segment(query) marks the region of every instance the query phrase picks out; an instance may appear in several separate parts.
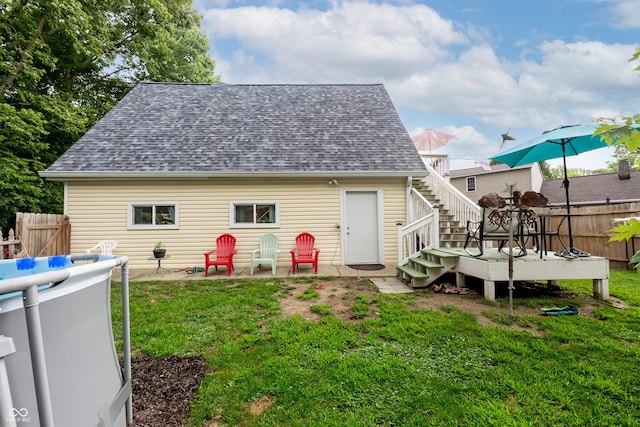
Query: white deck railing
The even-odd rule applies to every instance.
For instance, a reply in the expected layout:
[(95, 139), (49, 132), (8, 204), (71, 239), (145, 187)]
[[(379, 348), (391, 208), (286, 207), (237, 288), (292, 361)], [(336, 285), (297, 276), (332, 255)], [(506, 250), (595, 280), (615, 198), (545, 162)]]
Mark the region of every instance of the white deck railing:
[(461, 225), (465, 226), (469, 220), (478, 222), (481, 218), (481, 210), (479, 206), (456, 188), (439, 175), (437, 171), (427, 164), (426, 166), (429, 174), (425, 179), (425, 183), (434, 193), (444, 207), (446, 207), (456, 220), (460, 221)]
[(422, 159), (424, 164), (429, 168), (433, 169), (439, 176), (444, 178), (447, 181), (449, 181), (450, 171), (450, 165), (449, 156), (445, 154), (435, 154), (422, 151), (418, 151)]
[(439, 214), (438, 207), (431, 205), (416, 189), (411, 189), (408, 199), (407, 214), (407, 225), (403, 226), (399, 223), (397, 228), (398, 238), (398, 265), (403, 265), (407, 263), (409, 257), (418, 255), (422, 249), (429, 249), (439, 246)]
[[(440, 244), (439, 235), (440, 230), (439, 217), (439, 206), (434, 206), (428, 201), (416, 190), (412, 188), (408, 196), (406, 226), (398, 225), (398, 265), (405, 265), (409, 258), (419, 255), (422, 249), (438, 248)], [(425, 156), (421, 154), (428, 172), (424, 182), (447, 209), (461, 225), (466, 226), (467, 221), (479, 221), (481, 217), (481, 208), (452, 185), (448, 181), (449, 171), (449, 161), (447, 155), (433, 155)]]

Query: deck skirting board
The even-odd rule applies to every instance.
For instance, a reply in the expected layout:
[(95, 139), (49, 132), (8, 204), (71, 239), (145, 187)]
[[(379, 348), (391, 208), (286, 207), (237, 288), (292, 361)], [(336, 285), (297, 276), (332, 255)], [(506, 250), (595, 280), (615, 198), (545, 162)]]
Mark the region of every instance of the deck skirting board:
[[(535, 281), (573, 279), (591, 279), (593, 283), (593, 289), (594, 297), (603, 300), (609, 300), (609, 259), (601, 257), (590, 257), (571, 259), (559, 257), (550, 254), (540, 258), (538, 254), (533, 254), (518, 258), (514, 258), (513, 265), (513, 281)], [(485, 299), (495, 300), (496, 282), (508, 282), (509, 278), (508, 256), (495, 250), (485, 256), (478, 258), (461, 255), (455, 267), (457, 286), (464, 287), (465, 276), (472, 276), (483, 280)]]

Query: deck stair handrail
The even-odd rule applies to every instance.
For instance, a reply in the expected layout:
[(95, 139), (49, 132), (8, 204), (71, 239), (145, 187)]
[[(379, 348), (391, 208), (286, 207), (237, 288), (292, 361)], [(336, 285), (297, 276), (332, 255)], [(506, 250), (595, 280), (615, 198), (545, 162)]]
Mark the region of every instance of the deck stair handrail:
[(445, 177), (446, 180), (450, 175), (450, 165), (449, 156), (446, 154), (438, 154), (422, 151), (418, 151), (425, 165), (428, 166), (428, 169), (432, 169), (441, 177)]
[(425, 183), (433, 192), (436, 197), (440, 202), (442, 207), (446, 207), (456, 220), (461, 224), (466, 225), (468, 221), (479, 221), (481, 218), (481, 210), (479, 206), (438, 174), (436, 170), (427, 164), (426, 166), (429, 173), (425, 179)]
[(432, 205), (422, 194), (412, 187), (409, 194), (409, 205), (407, 211), (406, 225), (398, 224), (397, 232), (398, 236), (398, 265), (403, 265), (407, 263), (409, 257), (418, 255), (422, 249), (431, 249), (439, 246), (439, 211), (437, 205)]

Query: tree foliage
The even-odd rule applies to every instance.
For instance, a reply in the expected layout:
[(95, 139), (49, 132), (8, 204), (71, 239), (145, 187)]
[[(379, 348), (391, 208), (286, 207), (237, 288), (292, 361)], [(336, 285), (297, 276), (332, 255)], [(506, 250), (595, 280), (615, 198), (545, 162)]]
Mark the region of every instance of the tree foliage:
[(607, 162), (607, 166), (614, 172), (618, 172), (618, 166), (621, 160), (625, 160), (629, 163), (629, 167), (633, 170), (640, 168), (640, 148), (638, 148), (634, 151), (630, 151), (631, 145), (623, 144), (617, 144), (613, 145), (614, 152), (613, 156), (615, 160), (614, 162)]
[[(568, 178), (592, 175), (596, 175), (600, 174), (613, 172), (613, 170), (605, 169), (595, 169), (573, 168), (567, 168), (567, 176)], [(545, 168), (542, 168), (542, 171), (544, 179), (564, 179), (564, 167), (560, 165), (553, 167), (544, 162), (539, 163), (545, 163)]]
[(209, 46), (206, 37), (200, 31), (200, 17), (192, 7), (192, 0), (0, 0), (0, 190), (0, 230), (8, 227), (15, 212), (22, 210), (37, 212), (62, 212), (61, 188), (58, 184), (43, 181), (36, 172), (44, 169), (67, 149), (120, 99), (137, 81), (218, 82), (218, 77), (214, 73), (215, 64), (208, 54)]
[[(632, 166), (637, 168), (640, 167), (639, 161), (640, 145), (640, 114), (620, 119), (606, 119), (604, 124), (600, 125), (594, 135), (600, 135), (610, 145), (614, 143), (625, 148), (619, 151), (629, 153), (628, 159), (635, 162)], [(624, 218), (618, 220), (623, 223), (616, 226), (609, 231), (615, 233), (610, 239), (610, 241), (616, 241), (629, 240), (635, 236), (640, 235), (640, 213), (638, 217)], [(635, 268), (640, 274), (640, 250), (631, 258), (630, 263), (635, 264)], [(629, 62), (640, 62), (640, 47), (637, 47), (635, 52)], [(636, 66), (635, 70), (640, 72), (640, 66)]]

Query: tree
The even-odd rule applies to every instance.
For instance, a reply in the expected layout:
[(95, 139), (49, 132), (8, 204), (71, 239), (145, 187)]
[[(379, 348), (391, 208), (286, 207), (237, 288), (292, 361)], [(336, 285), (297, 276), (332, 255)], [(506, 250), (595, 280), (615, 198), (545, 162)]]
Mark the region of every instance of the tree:
[(0, 0), (0, 138), (0, 230), (11, 226), (15, 212), (21, 210), (37, 212), (62, 212), (62, 192), (59, 184), (43, 181), (36, 172), (46, 168), (68, 148), (118, 101), (138, 81), (216, 82), (220, 79), (214, 74), (215, 63), (208, 55), (209, 46), (206, 37), (200, 31), (200, 17), (192, 7), (192, 0)]
[[(623, 151), (635, 154), (640, 152), (640, 131), (636, 128), (640, 127), (640, 113), (630, 117), (625, 117), (621, 120), (608, 119), (604, 119), (604, 123), (600, 125), (594, 134), (594, 136), (600, 135), (609, 145), (614, 144), (625, 147)], [(611, 230), (614, 234), (609, 241), (616, 241), (629, 240), (635, 235), (640, 235), (640, 217), (626, 218), (621, 225), (616, 226)], [(640, 274), (640, 250), (631, 258), (630, 263), (635, 264), (636, 269)], [(640, 61), (640, 47), (637, 47), (635, 52), (629, 62)], [(640, 167), (639, 161), (640, 155), (633, 158), (636, 163), (631, 165), (636, 168)], [(640, 71), (640, 64), (635, 69), (635, 71)]]
[(620, 161), (624, 160), (628, 161), (631, 170), (637, 169), (640, 165), (640, 149), (635, 150), (635, 152), (630, 152), (627, 146), (619, 144), (614, 144), (614, 154), (615, 162), (607, 162), (607, 167), (613, 171), (618, 171), (618, 166)]
[[(549, 163), (542, 161), (544, 162), (539, 162), (542, 172), (543, 178), (548, 180), (553, 179), (564, 179), (564, 167), (560, 165), (553, 167), (548, 164)], [(603, 169), (595, 169), (571, 168), (567, 168), (567, 175), (569, 178), (574, 177), (602, 174), (605, 173), (613, 172), (613, 170)]]
[[(640, 115), (636, 115), (631, 117), (626, 117), (622, 123), (615, 121), (603, 124), (599, 127), (594, 135), (600, 135), (609, 144), (617, 144), (617, 146), (624, 147), (616, 151), (622, 153), (631, 153), (624, 157), (630, 160), (630, 166), (637, 168), (640, 167), (639, 161), (640, 157), (635, 153), (640, 153), (640, 132), (636, 129), (640, 124)], [(608, 241), (615, 241), (630, 240), (635, 235), (640, 235), (640, 216), (636, 217), (625, 218), (620, 225), (615, 226), (609, 231), (615, 233)], [(630, 263), (635, 264), (636, 269), (640, 274), (640, 250), (631, 258)], [(639, 47), (636, 54), (640, 53)]]

